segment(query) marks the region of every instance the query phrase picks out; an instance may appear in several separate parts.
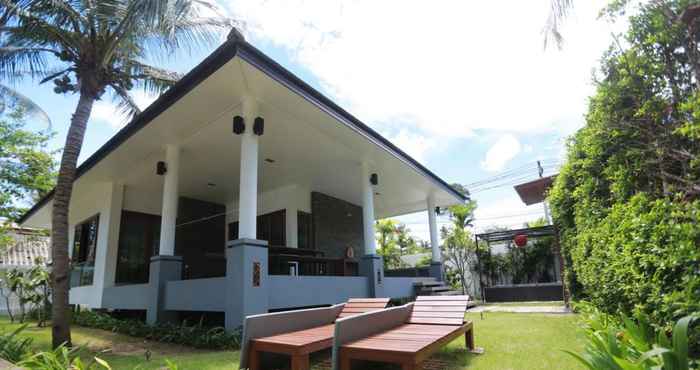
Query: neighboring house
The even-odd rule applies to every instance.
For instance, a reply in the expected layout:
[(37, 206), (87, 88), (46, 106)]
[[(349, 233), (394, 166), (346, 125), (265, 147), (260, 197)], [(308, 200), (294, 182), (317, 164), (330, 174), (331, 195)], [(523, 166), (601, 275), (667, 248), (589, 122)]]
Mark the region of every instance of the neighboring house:
[[(240, 326), (245, 316), (270, 311), (339, 303), (351, 297), (401, 297), (413, 295), (413, 278), (385, 278), (376, 249), (374, 220), (463, 203), (465, 197), (380, 135), (242, 39), (231, 39), (222, 45), (78, 167), (70, 209), (70, 241), (73, 270), (70, 302), (93, 308), (147, 311), (147, 322), (175, 319), (180, 312), (224, 312), (227, 330)], [(52, 200), (50, 193), (22, 217), (21, 225), (50, 228)], [(433, 264), (435, 277), (441, 278), (438, 252)], [(430, 218), (431, 235), (438, 240), (434, 214)]]
[[(0, 271), (5, 272), (14, 269), (18, 269), (27, 270), (33, 267), (38, 262), (45, 264), (49, 261), (50, 249), (50, 238), (46, 236), (43, 232), (37, 230), (24, 228), (11, 228), (8, 233), (11, 239), (9, 245), (5, 246), (0, 254)], [(10, 293), (2, 281), (2, 290), (0, 300), (0, 315), (6, 315), (8, 308), (15, 312), (19, 311), (19, 302), (17, 297)], [(9, 302), (5, 300), (9, 297)]]

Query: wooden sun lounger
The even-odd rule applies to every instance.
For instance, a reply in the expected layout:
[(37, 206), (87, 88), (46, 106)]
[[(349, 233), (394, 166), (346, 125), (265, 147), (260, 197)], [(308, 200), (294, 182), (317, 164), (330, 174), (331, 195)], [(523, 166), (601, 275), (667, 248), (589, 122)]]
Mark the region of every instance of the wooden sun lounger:
[[(362, 360), (386, 362), (400, 364), (403, 370), (412, 370), (420, 368), (421, 363), (441, 348), (464, 334), (466, 347), (472, 352), (481, 353), (474, 346), (473, 325), (471, 321), (465, 321), (464, 316), (469, 300), (469, 296), (419, 296), (414, 304), (406, 306), (405, 319), (401, 322), (396, 321), (388, 328), (339, 345), (338, 352), (340, 370), (350, 370), (352, 360)], [(371, 318), (360, 317), (356, 319), (349, 319), (353, 326), (362, 325), (363, 319), (369, 326)]]
[[(247, 365), (250, 370), (260, 370), (260, 352), (268, 352), (291, 355), (291, 370), (306, 370), (310, 369), (309, 354), (321, 350), (331, 347), (333, 343), (334, 327), (335, 320), (383, 309), (389, 304), (389, 298), (358, 298), (349, 300), (346, 304), (334, 307), (342, 308), (338, 314), (335, 310), (336, 316), (329, 316), (331, 321), (321, 325), (312, 325), (300, 330), (296, 330), (255, 338), (251, 338), (248, 347)], [(287, 320), (295, 320), (293, 311), (287, 313)], [(305, 316), (313, 315), (313, 310), (304, 310)], [(264, 315), (259, 315), (255, 318), (264, 319)], [(245, 368), (246, 363), (242, 362), (240, 368)]]

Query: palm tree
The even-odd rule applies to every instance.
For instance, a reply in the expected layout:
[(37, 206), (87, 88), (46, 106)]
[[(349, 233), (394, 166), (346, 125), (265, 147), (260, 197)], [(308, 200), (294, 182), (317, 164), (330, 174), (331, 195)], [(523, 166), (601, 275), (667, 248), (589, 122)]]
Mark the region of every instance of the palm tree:
[[(94, 102), (110, 91), (120, 108), (132, 114), (139, 114), (139, 110), (129, 94), (133, 87), (144, 88), (154, 93), (161, 93), (177, 81), (180, 75), (145, 63), (150, 58), (170, 56), (178, 49), (209, 44), (219, 41), (219, 29), (233, 25), (228, 19), (219, 16), (215, 5), (204, 0), (1, 0), (0, 5), (10, 11), (0, 42), (0, 78), (12, 79), (21, 76), (41, 79), (41, 83), (53, 81), (56, 94), (70, 93), (79, 95), (77, 106), (71, 119), (61, 160), (53, 199), (52, 220), (53, 299), (52, 318), (52, 339), (54, 348), (63, 343), (71, 344), (68, 302), (69, 279), (68, 240), (68, 211), (76, 169), (76, 163), (80, 153), (86, 128)], [(204, 11), (218, 15), (214, 17), (202, 17)]]

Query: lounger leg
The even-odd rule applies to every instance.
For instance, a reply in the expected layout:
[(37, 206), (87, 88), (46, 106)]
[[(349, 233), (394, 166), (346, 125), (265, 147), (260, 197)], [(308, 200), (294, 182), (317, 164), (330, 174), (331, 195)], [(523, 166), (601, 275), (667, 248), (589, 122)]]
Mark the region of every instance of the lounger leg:
[(260, 365), (260, 353), (253, 347), (252, 347), (249, 353), (249, 364), (248, 369), (251, 370), (261, 370)]
[(471, 351), (475, 350), (474, 341), (474, 335), (473, 328), (465, 332), (465, 343), (467, 348)]
[(351, 370), (351, 359), (347, 356), (346, 356), (341, 353), (340, 360), (340, 370)]
[(307, 354), (305, 355), (292, 355), (291, 360), (291, 370), (309, 370), (310, 368), (309, 355)]

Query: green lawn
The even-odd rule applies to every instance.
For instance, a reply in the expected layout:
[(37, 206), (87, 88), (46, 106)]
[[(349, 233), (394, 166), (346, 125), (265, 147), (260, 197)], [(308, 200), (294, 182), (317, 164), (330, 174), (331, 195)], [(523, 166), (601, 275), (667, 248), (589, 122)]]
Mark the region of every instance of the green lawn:
[(553, 306), (563, 306), (565, 302), (561, 301), (529, 301), (525, 302), (508, 302), (488, 303), (484, 303), (481, 305), (490, 306), (507, 306), (530, 307)]
[[(452, 343), (437, 355), (437, 359), (445, 361), (452, 365), (452, 369), (506, 370), (511, 369), (525, 370), (532, 369), (580, 369), (580, 366), (560, 350), (567, 349), (579, 351), (583, 346), (583, 336), (576, 328), (574, 315), (517, 314), (509, 313), (484, 313), (483, 319), (477, 314), (467, 314), (468, 318), (474, 321), (476, 344), (486, 350), (484, 355), (472, 355), (465, 351), (463, 338)], [(181, 369), (219, 369), (236, 370), (238, 361), (239, 351), (213, 351), (197, 350), (185, 347), (159, 344), (99, 330), (73, 327), (73, 343), (87, 346), (92, 353), (110, 349), (113, 353), (103, 353), (98, 355), (111, 363), (114, 369), (161, 369), (166, 358), (178, 364)], [(35, 347), (45, 349), (50, 346), (50, 329), (30, 327), (23, 334), (33, 337)], [(0, 330), (8, 332), (18, 324), (10, 324), (8, 318), (0, 318)], [(146, 361), (145, 356), (146, 348), (151, 352), (151, 361)], [(381, 366), (382, 369), (394, 369)]]

